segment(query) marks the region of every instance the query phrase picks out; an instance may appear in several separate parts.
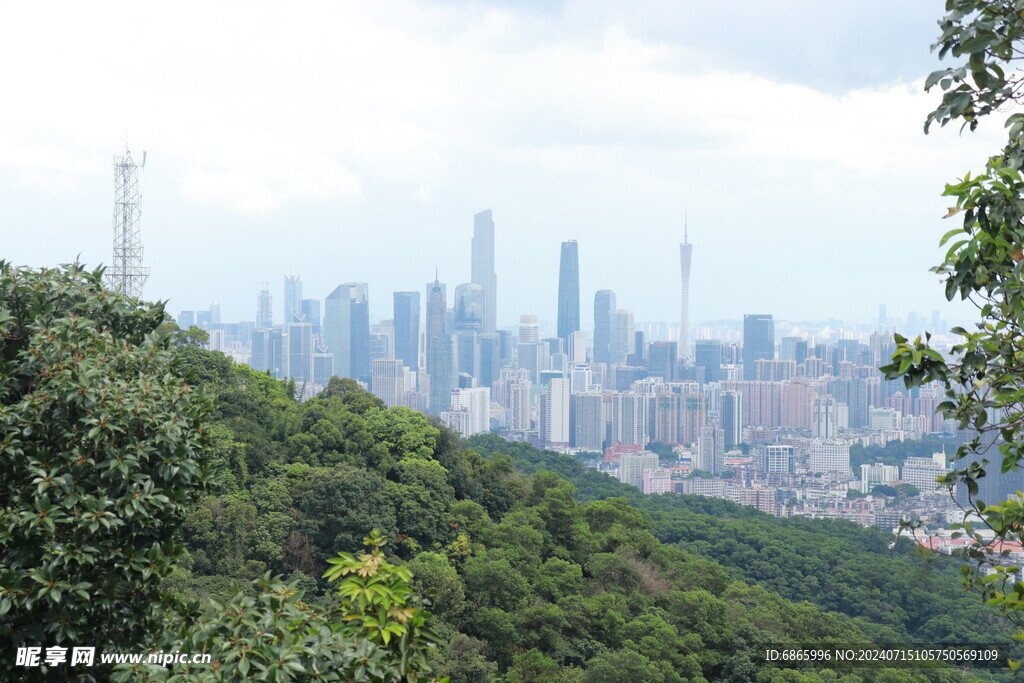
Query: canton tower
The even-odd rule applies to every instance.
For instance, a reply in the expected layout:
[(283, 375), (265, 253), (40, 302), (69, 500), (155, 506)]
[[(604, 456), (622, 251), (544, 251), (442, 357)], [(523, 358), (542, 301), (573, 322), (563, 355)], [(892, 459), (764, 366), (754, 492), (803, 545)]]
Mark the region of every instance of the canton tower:
[(684, 218), (684, 242), (680, 244), (681, 280), (681, 306), (680, 333), (678, 350), (680, 358), (688, 360), (692, 357), (690, 351), (689, 290), (693, 245), (688, 242), (688, 219)]

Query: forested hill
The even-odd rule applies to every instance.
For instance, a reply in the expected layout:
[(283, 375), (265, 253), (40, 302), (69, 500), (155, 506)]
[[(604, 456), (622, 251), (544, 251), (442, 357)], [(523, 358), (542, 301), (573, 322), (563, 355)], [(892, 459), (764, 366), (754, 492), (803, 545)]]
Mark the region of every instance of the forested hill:
[(620, 495), (652, 518), (651, 531), (660, 541), (716, 561), (734, 578), (759, 585), (791, 600), (811, 602), (823, 609), (847, 615), (878, 642), (996, 642), (1019, 648), (1005, 624), (974, 593), (963, 591), (958, 560), (928, 554), (923, 557), (912, 542), (905, 538), (894, 544), (891, 533), (842, 520), (815, 520), (801, 517), (775, 518), (748, 507), (715, 498), (672, 494), (645, 496), (636, 489), (585, 466), (572, 457), (518, 443), (510, 443), (492, 434), (471, 438), (472, 448), (485, 456), (508, 455), (523, 472), (552, 471), (574, 484), (581, 500), (597, 500)]
[[(909, 598), (889, 617), (893, 597), (861, 592), (872, 562), (885, 560), (899, 582), (925, 577), (924, 593), (937, 609), (963, 610), (970, 628), (983, 629), (970, 597), (956, 595), (945, 574), (898, 552), (888, 553), (876, 533), (847, 527), (803, 529), (799, 523), (774, 521), (735, 507), (701, 510), (708, 503), (667, 498), (653, 501), (569, 459), (490, 436), (468, 442), (409, 408), (389, 408), (349, 380), (335, 380), (319, 397), (297, 404), (288, 386), (219, 355), (186, 345), (178, 349), (180, 369), (215, 395), (218, 406), (212, 429), (223, 487), (192, 510), (185, 524), (189, 558), (165, 586), (181, 594), (222, 595), (231, 580), (253, 580), (268, 571), (282, 574), (307, 590), (307, 602), (326, 605), (333, 599), (320, 576), (337, 551), (352, 552), (373, 528), (384, 532), (387, 553), (413, 570), (413, 589), (431, 600), (432, 624), (442, 636), (434, 670), (456, 681), (632, 681), (875, 680), (879, 672), (838, 673), (806, 667), (784, 679), (781, 670), (758, 664), (757, 652), (772, 643), (898, 642), (922, 633)], [(877, 681), (964, 680), (965, 675), (946, 668), (923, 677), (910, 671), (889, 671)], [(764, 561), (741, 569), (741, 551), (754, 551), (756, 533), (763, 533)], [(836, 575), (813, 590), (798, 590), (830, 567)], [(821, 593), (835, 589), (837, 596), (855, 595), (857, 604), (832, 604)], [(789, 575), (769, 581), (772, 551)], [(1004, 630), (991, 622), (981, 642), (989, 642)], [(721, 547), (723, 524), (731, 524), (729, 545)], [(725, 512), (726, 521), (706, 512)]]

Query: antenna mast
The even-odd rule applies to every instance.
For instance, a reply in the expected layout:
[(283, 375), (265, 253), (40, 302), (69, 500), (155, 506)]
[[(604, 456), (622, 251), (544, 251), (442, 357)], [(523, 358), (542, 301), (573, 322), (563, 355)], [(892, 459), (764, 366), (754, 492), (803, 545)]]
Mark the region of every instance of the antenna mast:
[[(141, 201), (138, 178), (138, 167), (132, 159), (127, 148), (124, 156), (114, 156), (114, 176), (115, 204), (113, 212), (113, 264), (106, 272), (108, 286), (115, 291), (136, 298), (142, 298), (142, 289), (149, 276), (149, 268), (142, 266), (143, 252), (140, 228)], [(145, 151), (142, 156), (145, 163)]]

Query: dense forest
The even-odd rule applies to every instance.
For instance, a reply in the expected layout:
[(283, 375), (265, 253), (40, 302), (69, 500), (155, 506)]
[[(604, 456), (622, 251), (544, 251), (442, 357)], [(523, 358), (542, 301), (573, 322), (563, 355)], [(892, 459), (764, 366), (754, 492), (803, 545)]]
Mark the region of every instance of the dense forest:
[[(0, 283), (21, 306), (4, 314), (4, 401), (0, 446), (6, 451), (0, 548), (0, 642), (49, 645), (54, 633), (77, 637), (93, 628), (122, 647), (213, 652), (215, 664), (174, 667), (122, 665), (98, 674), (120, 680), (310, 680), (595, 681), (884, 681), (973, 680), (976, 676), (949, 668), (922, 671), (887, 669), (830, 670), (810, 663), (786, 670), (760, 661), (762, 650), (776, 644), (939, 642), (1009, 643), (1007, 626), (960, 589), (952, 562), (918, 557), (909, 544), (849, 523), (779, 520), (722, 501), (671, 495), (650, 498), (569, 458), (489, 435), (466, 441), (421, 413), (385, 404), (350, 380), (334, 378), (318, 397), (299, 403), (297, 388), (196, 346), (192, 337), (164, 326), (162, 309), (108, 304), (97, 275), (72, 272), (11, 275)], [(367, 576), (388, 590), (385, 602), (368, 602)], [(189, 491), (153, 487), (189, 475)]]

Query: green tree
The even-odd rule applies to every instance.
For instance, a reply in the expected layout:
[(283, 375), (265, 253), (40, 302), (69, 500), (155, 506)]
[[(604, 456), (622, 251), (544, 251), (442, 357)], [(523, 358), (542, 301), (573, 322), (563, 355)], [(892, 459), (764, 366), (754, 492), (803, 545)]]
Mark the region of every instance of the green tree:
[[(1024, 114), (1014, 113), (1007, 118), (1008, 139), (1002, 150), (989, 158), (983, 171), (946, 186), (944, 194), (956, 200), (946, 217), (962, 219), (939, 243), (947, 249), (943, 262), (932, 270), (944, 277), (946, 298), (969, 300), (979, 309), (979, 320), (974, 329), (953, 328), (960, 339), (947, 356), (930, 344), (930, 335), (912, 340), (896, 335), (897, 349), (892, 363), (882, 368), (888, 379), (903, 378), (907, 388), (937, 381), (947, 394), (938, 410), (962, 430), (972, 430), (974, 436), (956, 450), (954, 469), (942, 482), (951, 487), (962, 482), (968, 494), (968, 512), (977, 512), (996, 535), (996, 540), (1016, 539), (1024, 529), (1024, 502), (1017, 498), (1002, 502), (978, 499), (978, 481), (984, 476), (1018, 469), (1024, 450), (1024, 272)], [(1013, 65), (1024, 53), (1024, 14), (1015, 0), (946, 0), (947, 13), (939, 23), (942, 33), (933, 48), (957, 63), (929, 75), (924, 86), (929, 90), (937, 86), (943, 93), (941, 104), (928, 115), (925, 127), (959, 122), (973, 132), (984, 117), (1019, 103), (1024, 87), (1024, 74)], [(987, 567), (998, 563), (993, 544), (983, 541), (972, 524), (963, 525), (978, 543), (965, 554), (973, 561), (964, 568), (968, 583), (981, 586), (990, 602), (1021, 623), (1024, 615), (1024, 585), (1011, 578), (1012, 573), (996, 565), (997, 572), (985, 577)]]
[(78, 264), (37, 271), (14, 268), (0, 261), (0, 658), (13, 663), (15, 646), (88, 641), (92, 634), (102, 634), (104, 645), (113, 650), (128, 650), (152, 636), (161, 620), (160, 578), (166, 576), (183, 553), (180, 537), (186, 510), (209, 482), (208, 439), (202, 422), (212, 407), (201, 391), (190, 388), (176, 374), (168, 336), (157, 331), (165, 316), (162, 305), (142, 303), (103, 288), (101, 270), (87, 272)]
[(387, 562), (381, 549), (386, 541), (376, 529), (363, 541), (370, 551), (356, 557), (345, 552), (328, 561), (332, 565), (323, 575), (330, 581), (340, 581), (338, 588), (344, 625), (339, 631), (357, 639), (365, 638), (377, 645), (386, 648), (393, 656), (398, 675), (407, 681), (418, 681), (431, 670), (430, 654), (440, 641), (439, 637), (427, 623), (430, 613), (417, 605), (417, 599), (410, 587), (413, 573), (406, 567), (393, 565)]

